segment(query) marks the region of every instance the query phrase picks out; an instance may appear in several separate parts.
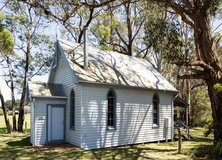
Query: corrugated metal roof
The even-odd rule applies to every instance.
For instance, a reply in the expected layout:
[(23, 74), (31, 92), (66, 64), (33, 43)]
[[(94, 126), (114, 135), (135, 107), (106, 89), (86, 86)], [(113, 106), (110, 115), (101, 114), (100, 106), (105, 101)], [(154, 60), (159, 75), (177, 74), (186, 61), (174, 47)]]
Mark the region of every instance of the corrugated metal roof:
[(29, 83), (28, 81), (28, 87), (32, 98), (33, 97), (56, 97), (54, 98), (62, 97), (66, 97), (66, 95), (63, 88), (62, 84), (54, 84), (39, 82), (34, 82), (30, 81)]
[(187, 107), (189, 107), (189, 105), (185, 100), (178, 96), (174, 99), (174, 106)]
[(84, 55), (83, 49), (83, 45), (77, 44), (79, 43), (74, 43), (59, 39), (58, 41), (63, 50), (64, 53), (70, 65), (78, 79), (80, 81), (96, 82), (100, 83), (117, 84), (127, 86), (140, 87), (147, 88), (164, 90), (177, 91), (159, 72), (155, 70), (151, 64), (146, 60), (121, 54), (114, 52), (102, 50), (98, 49), (99, 48), (89, 46), (89, 68), (86, 72), (82, 67), (84, 64), (83, 54)]

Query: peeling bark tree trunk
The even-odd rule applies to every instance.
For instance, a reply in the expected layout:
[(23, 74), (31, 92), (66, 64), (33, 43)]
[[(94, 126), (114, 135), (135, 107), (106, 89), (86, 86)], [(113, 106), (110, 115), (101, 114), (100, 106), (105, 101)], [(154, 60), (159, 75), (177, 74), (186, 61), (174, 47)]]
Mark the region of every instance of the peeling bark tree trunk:
[[(23, 132), (24, 115), (25, 96), (26, 91), (26, 87), (28, 76), (29, 65), (30, 61), (31, 47), (31, 41), (33, 25), (36, 19), (34, 20), (33, 21), (32, 17), (31, 8), (33, 7), (28, 7), (29, 17), (29, 21), (30, 19), (31, 24), (27, 30), (28, 33), (26, 34), (27, 44), (25, 54), (26, 54), (26, 58), (25, 73), (23, 86), (21, 98), (19, 113), (18, 124), (18, 130), (19, 132)], [(35, 30), (37, 26), (35, 26), (34, 28)]]
[(213, 86), (211, 81), (208, 81), (207, 83), (208, 87), (208, 91), (211, 102), (212, 113), (214, 129), (214, 144), (221, 143), (222, 141), (222, 108), (222, 103), (221, 101), (222, 97), (222, 93), (220, 92), (216, 92), (218, 91), (214, 89), (214, 86)]
[[(214, 89), (214, 85), (217, 83), (221, 83), (222, 81), (221, 65), (213, 38), (212, 31), (210, 24), (210, 18), (208, 15), (200, 17), (196, 20), (195, 30), (196, 28), (195, 35), (194, 34), (195, 38), (196, 47), (198, 47), (200, 52), (199, 55), (198, 60), (203, 61), (207, 64), (213, 68), (213, 70), (209, 69), (204, 69), (204, 75), (206, 72), (206, 76), (201, 79), (204, 79), (207, 84), (208, 88), (208, 92), (211, 102), (212, 114), (213, 118), (214, 130), (214, 143), (222, 142), (222, 101), (221, 103), (222, 97), (222, 93), (218, 92)], [(201, 31), (197, 30), (201, 28)]]
[(10, 85), (11, 90), (12, 104), (13, 118), (13, 131), (16, 131), (17, 130), (16, 125), (15, 109), (15, 102), (14, 89), (14, 85), (11, 69), (9, 57), (7, 57), (7, 63), (10, 77), (11, 87)]
[(2, 108), (4, 116), (5, 122), (7, 129), (7, 133), (11, 133), (12, 131), (12, 129), (8, 118), (8, 114), (5, 104), (4, 98), (1, 91), (1, 87), (0, 90), (0, 98), (2, 106)]
[[(28, 45), (27, 48), (26, 62), (25, 71), (25, 75), (23, 87), (21, 99), (19, 113), (18, 126), (18, 130), (19, 132), (23, 132), (24, 115), (24, 111), (25, 99), (26, 87), (28, 72), (29, 64), (30, 50), (29, 46), (31, 45)], [(28, 44), (30, 44), (29, 41)]]

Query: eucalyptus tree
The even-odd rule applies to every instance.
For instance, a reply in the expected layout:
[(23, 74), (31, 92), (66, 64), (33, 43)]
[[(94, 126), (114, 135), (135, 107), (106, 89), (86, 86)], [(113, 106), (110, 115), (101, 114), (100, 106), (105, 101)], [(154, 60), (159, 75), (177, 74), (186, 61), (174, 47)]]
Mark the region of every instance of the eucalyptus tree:
[[(6, 54), (2, 55), (6, 63), (6, 69), (7, 67), (8, 71), (3, 70), (3, 75), (5, 78), (6, 85), (10, 88), (11, 92), (12, 106), (13, 114), (12, 118), (13, 126), (13, 131), (16, 131), (17, 129), (16, 125), (15, 108), (15, 78), (16, 76), (14, 68), (13, 70), (13, 65), (18, 58), (19, 60), (19, 57), (14, 51), (13, 54)], [(22, 18), (22, 17), (17, 16), (13, 16), (5, 15), (2, 21), (4, 26), (12, 33), (12, 36), (17, 24), (15, 23), (17, 19)], [(12, 23), (9, 23), (10, 22)]]
[[(171, 61), (180, 66), (189, 66), (190, 74), (184, 74), (177, 77), (183, 79), (201, 79), (205, 81), (207, 85), (209, 97), (210, 97), (214, 127), (214, 135), (215, 145), (217, 142), (221, 142), (222, 138), (222, 118), (221, 120), (222, 113), (221, 109), (222, 105), (220, 101), (222, 97), (222, 92), (218, 92), (215, 88), (215, 85), (221, 83), (222, 79), (222, 68), (221, 63), (213, 36), (210, 19), (211, 15), (216, 14), (216, 10), (220, 7), (220, 0), (202, 0), (204, 1), (196, 0), (160, 0), (150, 0), (150, 1), (164, 4), (169, 7), (165, 9), (169, 10), (169, 12), (173, 12), (181, 17), (181, 20), (188, 25), (193, 29), (193, 34), (195, 45), (195, 58), (189, 61), (188, 61), (183, 57), (176, 52), (172, 52), (171, 56), (176, 58)], [(198, 66), (198, 68), (192, 68)]]
[[(44, 33), (45, 23), (43, 15), (45, 15), (40, 10), (31, 6), (25, 4), (25, 5), (20, 2), (13, 1), (9, 1), (6, 6), (8, 15), (6, 21), (7, 25), (11, 26), (12, 32), (16, 38), (15, 37), (16, 42), (16, 46), (15, 46), (14, 50), (24, 53), (24, 56), (21, 56), (21, 60), (16, 61), (17, 64), (14, 65), (14, 71), (16, 71), (15, 77), (17, 77), (17, 82), (22, 86), (21, 93), (21, 99), (19, 112), (18, 127), (18, 132), (23, 132), (24, 110), (25, 96), (27, 80), (43, 71), (44, 66), (49, 66), (51, 59), (51, 54), (53, 50), (54, 43), (50, 41), (49, 36), (43, 35)], [(47, 69), (43, 72), (47, 72)]]
[[(120, 0), (111, 3), (107, 6), (108, 8), (100, 13), (100, 15), (96, 17), (91, 29), (91, 31), (96, 38), (100, 47), (103, 49), (116, 51), (122, 54), (133, 56), (141, 56), (139, 55), (147, 50), (146, 45), (143, 45), (142, 33), (142, 29), (147, 17), (147, 13), (145, 9), (144, 9), (147, 3), (143, 1), (137, 1), (135, 2), (131, 0)], [(112, 7), (118, 4), (122, 4), (122, 6), (116, 7)]]
[[(8, 58), (7, 58), (9, 54), (13, 55), (15, 53), (13, 52), (14, 44), (13, 37), (8, 29), (5, 28), (2, 22), (3, 18), (3, 14), (0, 12), (0, 53), (1, 63), (6, 60), (7, 60), (8, 63)], [(0, 98), (3, 111), (6, 125), (7, 129), (7, 133), (11, 133), (12, 130), (9, 119), (8, 118), (8, 114), (6, 109), (6, 105), (5, 104), (3, 95), (0, 87)]]
[(104, 6), (116, 0), (112, 0), (98, 1), (94, 0), (84, 1), (76, 1), (56, 0), (47, 0), (43, 1), (33, 0), (17, 0), (23, 2), (33, 7), (42, 9), (42, 10), (47, 16), (51, 18), (57, 22), (62, 24), (67, 30), (70, 34), (73, 39), (77, 42), (80, 43), (83, 35), (83, 28), (85, 27), (89, 27), (89, 26), (93, 19), (97, 14), (97, 12), (100, 12), (100, 7)]

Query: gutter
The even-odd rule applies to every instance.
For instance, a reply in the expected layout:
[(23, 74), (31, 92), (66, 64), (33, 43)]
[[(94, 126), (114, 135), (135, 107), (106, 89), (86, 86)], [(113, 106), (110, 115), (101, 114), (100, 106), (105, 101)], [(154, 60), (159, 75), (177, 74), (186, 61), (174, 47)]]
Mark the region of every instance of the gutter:
[(176, 90), (170, 90), (158, 89), (143, 87), (133, 86), (129, 86), (118, 84), (103, 83), (99, 82), (92, 82), (79, 80), (79, 84), (82, 85), (90, 86), (103, 87), (115, 88), (126, 89), (140, 90), (151, 91), (160, 92), (169, 93), (178, 94), (179, 96), (179, 92)]
[(63, 100), (67, 100), (68, 98), (69, 97), (55, 96), (32, 96), (32, 98), (39, 99), (54, 99)]

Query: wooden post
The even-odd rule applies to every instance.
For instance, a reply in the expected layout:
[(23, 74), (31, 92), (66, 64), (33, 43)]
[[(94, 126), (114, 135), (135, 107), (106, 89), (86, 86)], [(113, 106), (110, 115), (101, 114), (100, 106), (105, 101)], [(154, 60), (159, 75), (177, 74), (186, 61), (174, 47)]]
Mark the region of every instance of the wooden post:
[(179, 137), (178, 142), (178, 153), (181, 154), (181, 149), (182, 141), (181, 130), (182, 129), (178, 128), (178, 139)]
[(25, 134), (27, 134), (27, 121), (25, 121)]

